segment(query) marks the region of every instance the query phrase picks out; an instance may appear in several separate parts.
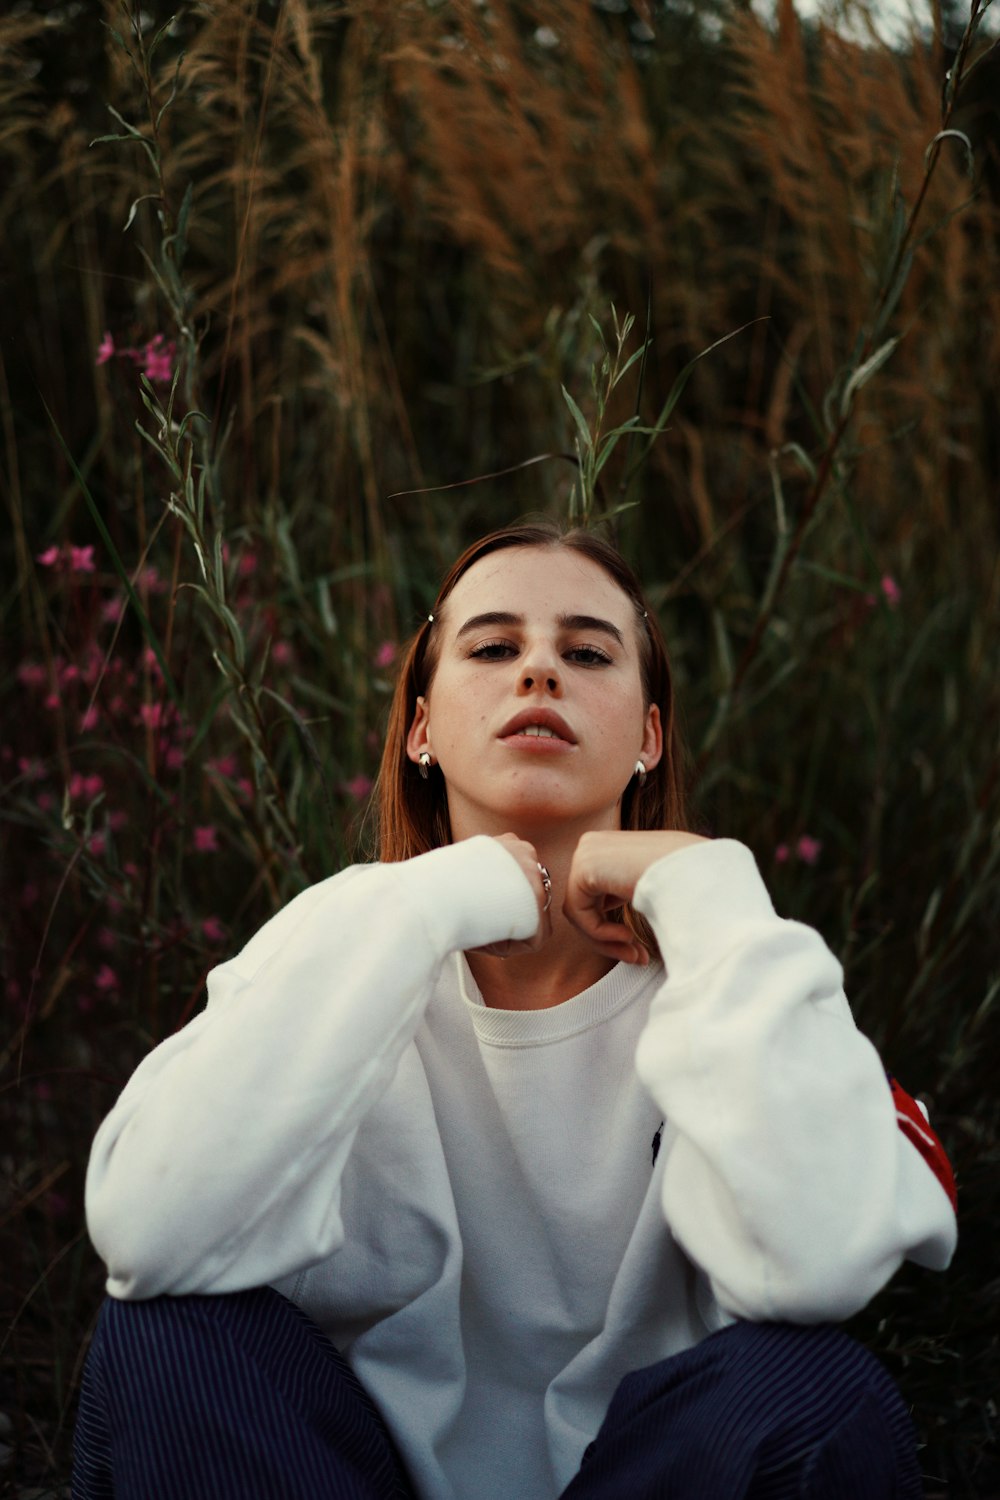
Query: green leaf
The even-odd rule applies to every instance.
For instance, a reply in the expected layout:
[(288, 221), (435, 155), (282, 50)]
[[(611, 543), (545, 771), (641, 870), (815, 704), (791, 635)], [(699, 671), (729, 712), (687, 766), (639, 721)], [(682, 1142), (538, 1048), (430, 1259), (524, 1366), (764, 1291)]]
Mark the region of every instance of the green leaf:
[(146, 430), (140, 421), (136, 419), (135, 428), (145, 440), (158, 454), (169, 469), (173, 476), (179, 481), (183, 478), (182, 471), (174, 458), (151, 433)]
[(226, 680), (217, 685), (215, 691), (198, 727), (187, 749), (188, 756), (192, 755), (199, 747), (205, 738), (213, 724), (218, 710), (227, 695), (231, 690)]
[(111, 105), (107, 105), (108, 112), (122, 125), (130, 137), (143, 141), (146, 139), (139, 130), (126, 119)]
[(121, 141), (131, 141), (133, 137), (121, 134), (105, 134), (92, 139), (89, 143), (90, 148), (96, 144)]
[(220, 597), (225, 597), (225, 571), (223, 549), (224, 544), (221, 531), (216, 531), (213, 550), (214, 574), (216, 591)]
[(178, 57), (168, 97), (158, 111), (155, 120), (154, 129), (158, 131), (164, 115), (177, 97), (180, 70), (184, 57), (183, 53)]
[(723, 613), (717, 608), (712, 608), (712, 631), (716, 647), (724, 685), (727, 692), (733, 680), (734, 670), (733, 656)]
[(807, 559), (799, 558), (797, 565), (800, 570), (811, 573), (827, 581), (838, 585), (854, 592), (865, 593), (870, 592), (870, 585), (864, 579), (860, 579)]
[(811, 481), (815, 483), (817, 476), (817, 471), (815, 463), (803, 447), (796, 442), (790, 442), (783, 445), (778, 453), (792, 455), (798, 462)]
[(929, 156), (944, 139), (953, 138), (961, 141), (965, 147), (967, 176), (973, 181), (975, 177), (975, 159), (972, 144), (969, 138), (963, 131), (953, 128), (948, 128), (940, 131), (932, 139), (925, 150), (924, 157), (925, 172), (929, 166)]
[(105, 20), (101, 19), (100, 23), (110, 34), (112, 38), (117, 44), (126, 54), (134, 65), (133, 55), (129, 47), (124, 38), (118, 30)]
[(617, 385), (633, 365), (643, 357), (646, 351), (647, 345), (645, 341), (640, 347), (635, 350), (615, 376), (614, 385)]
[(601, 446), (594, 468), (594, 477), (600, 474), (620, 438), (637, 430), (638, 416), (633, 416), (607, 434)]
[(889, 359), (901, 338), (897, 334), (888, 340), (853, 372), (846, 384), (840, 402), (841, 418), (847, 415), (855, 395)]
[(155, 34), (147, 50), (147, 61), (151, 62), (154, 55), (164, 38), (176, 20), (176, 14), (169, 17), (159, 28)]
[(606, 350), (607, 347), (604, 333), (600, 323), (592, 314), (588, 313), (587, 316), (597, 335), (602, 345)]
[(123, 232), (127, 232), (131, 226), (135, 217), (138, 208), (140, 204), (146, 201), (155, 201), (159, 199), (159, 194), (145, 194), (133, 201), (126, 221), (123, 227)]
[(564, 385), (560, 386), (562, 394), (573, 416), (578, 432), (580, 440), (588, 453), (592, 451), (592, 437), (585, 418), (574, 400)]
[(169, 244), (172, 248), (172, 259), (179, 270), (182, 265), (186, 254), (187, 242), (187, 227), (192, 204), (194, 185), (190, 181), (184, 193), (178, 214), (175, 232), (164, 240), (164, 249)]

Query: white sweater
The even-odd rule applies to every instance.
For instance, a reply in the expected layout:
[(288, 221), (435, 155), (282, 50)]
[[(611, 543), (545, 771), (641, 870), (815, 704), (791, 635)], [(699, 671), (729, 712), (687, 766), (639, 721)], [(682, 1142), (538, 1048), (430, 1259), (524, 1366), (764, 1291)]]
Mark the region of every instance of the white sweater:
[(907, 1256), (927, 1266), (946, 1266), (955, 1245), (955, 1219), (944, 1189), (898, 1126), (883, 1066), (850, 1017), (839, 966), (814, 930), (776, 916), (748, 849), (728, 839), (693, 845), (656, 862), (641, 879), (635, 899), (660, 941), (666, 968), (619, 965), (588, 991), (550, 1009), (518, 1013), (485, 1007), (462, 950), (535, 930), (536, 900), (516, 861), (493, 839), (475, 838), (399, 864), (354, 867), (305, 891), (209, 978), (208, 1009), (144, 1060), (96, 1137), (86, 1186), (89, 1232), (109, 1268), (108, 1291), (119, 1299), (229, 1291), (272, 1283), (302, 1306), (345, 1353), (384, 1414), (424, 1500), (550, 1500), (570, 1481), (624, 1373), (685, 1349), (730, 1319), (842, 1320), (865, 1304)]

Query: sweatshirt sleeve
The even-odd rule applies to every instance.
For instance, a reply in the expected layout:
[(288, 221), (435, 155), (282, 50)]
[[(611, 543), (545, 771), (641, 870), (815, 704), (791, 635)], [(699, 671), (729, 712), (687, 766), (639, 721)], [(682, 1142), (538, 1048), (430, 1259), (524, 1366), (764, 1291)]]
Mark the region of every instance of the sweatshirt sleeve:
[(655, 863), (638, 883), (634, 905), (652, 922), (667, 970), (637, 1049), (637, 1071), (666, 1117), (670, 1146), (663, 1177), (663, 1209), (672, 1232), (709, 1281), (721, 1309), (737, 1318), (807, 1322), (844, 1319), (863, 1307), (907, 1258), (934, 1269), (946, 1267), (955, 1248), (956, 1222), (944, 1172), (897, 1121), (897, 1104), (876, 1050), (856, 1028), (842, 989), (842, 969), (815, 930), (776, 915), (749, 849), (728, 839), (688, 847)]
[(238, 956), (209, 973), (207, 1010), (155, 1049), (137, 1069), (95, 1138), (87, 1176), (86, 1211), (91, 1240), (108, 1266), (108, 1292), (121, 1299), (240, 1290), (270, 1282), (332, 1254), (343, 1241), (338, 1184), (362, 1117), (384, 1093), (423, 1015), (441, 964), (450, 952), (535, 932), (538, 918), (535, 894), (513, 857), (493, 839), (478, 837), (396, 864), (354, 867), (303, 892), (260, 930)]

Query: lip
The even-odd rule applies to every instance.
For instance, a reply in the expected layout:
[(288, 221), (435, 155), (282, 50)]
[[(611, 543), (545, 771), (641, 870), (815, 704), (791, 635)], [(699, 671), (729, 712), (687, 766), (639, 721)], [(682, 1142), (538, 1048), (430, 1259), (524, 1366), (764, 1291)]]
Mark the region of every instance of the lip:
[[(513, 717), (500, 732), (499, 738), (504, 739), (519, 735), (521, 731), (530, 726), (548, 728), (556, 734), (561, 742), (571, 745), (576, 745), (576, 739), (566, 721), (558, 714), (552, 710), (540, 707), (522, 711)], [(553, 743), (544, 739), (540, 743)]]

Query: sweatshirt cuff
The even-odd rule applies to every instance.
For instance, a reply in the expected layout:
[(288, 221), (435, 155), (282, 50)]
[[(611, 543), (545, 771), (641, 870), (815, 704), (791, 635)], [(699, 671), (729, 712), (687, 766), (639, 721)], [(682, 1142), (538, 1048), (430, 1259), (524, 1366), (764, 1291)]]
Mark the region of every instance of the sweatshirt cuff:
[(675, 979), (711, 965), (738, 941), (747, 927), (777, 916), (750, 849), (733, 839), (714, 839), (676, 851), (655, 862), (641, 877), (633, 897), (633, 906), (652, 923), (669, 976)]
[(530, 938), (538, 928), (539, 916), (536, 895), (513, 855), (493, 838), (480, 835), (383, 868), (392, 870), (409, 903), (419, 911), (437, 949), (442, 955), (505, 940)]

